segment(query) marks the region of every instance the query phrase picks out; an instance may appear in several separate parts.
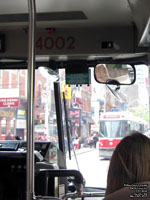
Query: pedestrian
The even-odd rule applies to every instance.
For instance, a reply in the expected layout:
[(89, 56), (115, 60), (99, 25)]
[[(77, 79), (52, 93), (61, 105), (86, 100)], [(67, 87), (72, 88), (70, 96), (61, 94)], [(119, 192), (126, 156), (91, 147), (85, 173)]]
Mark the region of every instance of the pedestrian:
[(79, 149), (79, 138), (77, 137), (74, 139), (74, 143), (75, 149)]
[(93, 141), (95, 149), (97, 144), (97, 143), (99, 139), (98, 134), (96, 131), (93, 137)]
[(93, 136), (93, 135), (94, 134), (90, 134), (88, 144), (90, 147), (91, 149), (94, 143)]
[(5, 140), (12, 140), (11, 132), (9, 130), (6, 135)]

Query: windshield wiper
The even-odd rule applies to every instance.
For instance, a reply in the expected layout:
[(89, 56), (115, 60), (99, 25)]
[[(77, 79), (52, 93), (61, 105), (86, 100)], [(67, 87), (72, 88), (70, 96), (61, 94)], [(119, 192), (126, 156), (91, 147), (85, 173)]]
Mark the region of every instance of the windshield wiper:
[(100, 132), (100, 134), (103, 138), (104, 136), (104, 134)]
[(71, 151), (70, 144), (71, 146), (73, 151), (77, 166), (78, 170), (80, 171), (78, 162), (74, 146), (72, 142), (72, 136), (71, 138), (72, 134), (72, 127), (71, 120), (69, 123), (67, 109), (66, 104), (65, 93), (63, 92), (64, 105), (65, 115), (66, 124), (67, 134), (67, 142), (68, 140), (67, 145), (68, 143), (69, 158), (71, 161)]
[(118, 94), (117, 94), (116, 90), (113, 90), (110, 86), (106, 84), (107, 87), (113, 95), (118, 101), (122, 102), (122, 100)]
[(68, 115), (66, 105), (65, 93), (63, 91), (64, 108), (65, 114), (66, 125), (67, 139), (68, 148), (69, 154), (69, 158), (71, 161), (71, 154), (70, 141), (70, 135), (69, 128)]

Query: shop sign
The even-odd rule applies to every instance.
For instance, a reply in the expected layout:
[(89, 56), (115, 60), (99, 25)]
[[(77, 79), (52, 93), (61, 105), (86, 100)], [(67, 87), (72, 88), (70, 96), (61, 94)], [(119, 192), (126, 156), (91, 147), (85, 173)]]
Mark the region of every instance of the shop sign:
[(72, 120), (79, 120), (80, 122), (81, 118), (81, 109), (68, 109), (68, 118)]
[(75, 123), (75, 126), (78, 127), (81, 125), (79, 123)]
[(0, 107), (19, 107), (19, 89), (17, 88), (14, 88), (10, 89), (0, 89)]
[(19, 98), (0, 98), (0, 107), (19, 107)]
[(50, 96), (50, 92), (46, 90), (43, 90), (42, 93), (42, 103), (47, 103)]
[[(71, 89), (71, 85), (66, 85), (64, 82), (62, 86), (62, 92), (64, 92), (64, 95), (65, 95), (65, 99), (71, 99), (71, 95), (72, 95), (72, 89)], [(64, 98), (63, 96), (61, 97)], [(63, 95), (63, 94), (62, 94)]]
[(17, 114), (17, 119), (26, 119), (26, 111), (23, 109), (18, 109)]
[(26, 129), (26, 120), (16, 120), (16, 128), (22, 129)]
[(10, 111), (0, 111), (0, 117), (13, 118), (15, 117), (15, 113)]

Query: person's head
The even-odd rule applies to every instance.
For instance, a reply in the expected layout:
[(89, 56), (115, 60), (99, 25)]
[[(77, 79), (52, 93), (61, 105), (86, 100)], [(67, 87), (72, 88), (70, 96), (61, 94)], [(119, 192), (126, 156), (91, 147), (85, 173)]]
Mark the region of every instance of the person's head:
[(136, 131), (132, 131), (130, 134), (123, 138), (114, 151), (110, 161), (110, 164), (108, 172), (107, 181), (106, 196), (124, 187), (124, 184), (130, 184), (142, 182), (146, 181), (150, 181), (150, 139), (142, 134), (142, 133)]
[(11, 136), (11, 132), (9, 130), (7, 133), (8, 136)]
[(95, 68), (96, 72), (97, 76), (96, 76), (99, 81), (102, 82), (106, 82), (109, 78), (109, 76), (107, 68), (105, 64), (99, 64), (96, 66), (96, 70)]
[(96, 131), (95, 130), (94, 135), (98, 136), (98, 132)]

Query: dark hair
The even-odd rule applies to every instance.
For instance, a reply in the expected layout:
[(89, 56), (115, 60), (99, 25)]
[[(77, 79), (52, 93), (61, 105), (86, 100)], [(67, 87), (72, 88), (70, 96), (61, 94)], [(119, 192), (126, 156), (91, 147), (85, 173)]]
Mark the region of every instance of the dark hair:
[(124, 187), (124, 184), (130, 184), (137, 183), (145, 181), (150, 181), (150, 139), (141, 133), (136, 131), (132, 131), (130, 134), (123, 138), (114, 151), (110, 161), (110, 164), (107, 177), (107, 181), (106, 196), (115, 191), (120, 189)]

